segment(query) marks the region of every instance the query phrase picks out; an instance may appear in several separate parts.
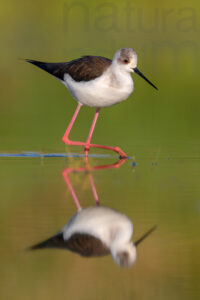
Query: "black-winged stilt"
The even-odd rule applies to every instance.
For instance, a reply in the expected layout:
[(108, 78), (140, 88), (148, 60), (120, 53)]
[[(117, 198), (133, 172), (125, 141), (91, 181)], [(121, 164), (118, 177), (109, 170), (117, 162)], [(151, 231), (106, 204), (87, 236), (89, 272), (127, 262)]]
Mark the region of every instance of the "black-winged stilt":
[[(137, 67), (137, 53), (131, 48), (122, 48), (116, 52), (112, 60), (99, 56), (84, 56), (78, 59), (73, 60), (69, 62), (59, 63), (48, 63), (27, 59), (26, 61), (35, 65), (53, 75), (63, 83), (68, 89), (72, 95), (77, 100), (78, 105), (65, 133), (63, 137), (63, 141), (65, 144), (72, 145), (84, 146), (85, 151), (85, 155), (87, 155), (90, 147), (93, 147), (112, 150), (118, 153), (123, 158), (128, 156), (118, 147), (113, 147), (91, 144), (91, 140), (98, 116), (101, 108), (113, 105), (127, 99), (133, 91), (134, 85), (131, 75), (131, 73), (136, 73), (144, 79), (157, 90), (156, 86), (149, 81), (139, 70)], [(97, 108), (86, 142), (72, 141), (69, 139), (69, 135), (80, 109), (82, 105), (84, 105)]]

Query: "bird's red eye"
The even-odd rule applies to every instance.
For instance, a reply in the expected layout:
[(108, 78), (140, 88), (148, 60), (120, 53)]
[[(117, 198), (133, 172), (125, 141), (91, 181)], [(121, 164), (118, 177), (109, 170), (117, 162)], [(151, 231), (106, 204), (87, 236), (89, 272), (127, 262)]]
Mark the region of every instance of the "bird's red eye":
[(128, 60), (126, 59), (123, 60), (124, 63), (128, 63)]

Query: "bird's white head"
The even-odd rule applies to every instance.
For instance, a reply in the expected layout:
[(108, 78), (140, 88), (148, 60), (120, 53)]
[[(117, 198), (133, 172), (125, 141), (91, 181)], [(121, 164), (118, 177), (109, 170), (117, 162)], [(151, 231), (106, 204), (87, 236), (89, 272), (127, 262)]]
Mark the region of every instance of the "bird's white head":
[(117, 69), (118, 71), (122, 72), (131, 73), (133, 72), (137, 74), (141, 77), (152, 86), (156, 89), (158, 88), (142, 74), (137, 67), (137, 55), (135, 51), (131, 48), (121, 48), (120, 50), (115, 53), (112, 63), (113, 67)]
[(120, 50), (116, 52), (113, 59), (113, 63), (118, 65), (122, 71), (123, 70), (124, 70), (130, 73), (130, 72), (134, 72), (134, 68), (138, 67), (137, 66), (137, 55), (135, 51), (131, 48), (121, 48)]
[(121, 267), (130, 267), (136, 260), (137, 255), (136, 253), (136, 249), (135, 245), (131, 242), (128, 243), (123, 245), (112, 251), (112, 255), (115, 262), (115, 263)]
[(121, 239), (116, 239), (118, 240), (114, 243), (112, 249), (111, 247), (111, 252), (115, 263), (121, 267), (130, 267), (136, 260), (137, 256), (136, 247), (157, 228), (154, 226), (141, 237), (136, 241), (134, 243), (130, 241), (122, 244), (121, 241)]

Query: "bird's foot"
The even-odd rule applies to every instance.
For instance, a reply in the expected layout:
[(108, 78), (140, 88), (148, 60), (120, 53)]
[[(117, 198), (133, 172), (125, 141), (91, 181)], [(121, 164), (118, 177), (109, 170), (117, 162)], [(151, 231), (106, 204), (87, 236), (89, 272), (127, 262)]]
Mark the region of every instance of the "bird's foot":
[(69, 144), (70, 140), (69, 141), (68, 137), (63, 136), (62, 140), (64, 144)]
[(128, 157), (129, 156), (118, 147), (102, 146), (104, 145), (91, 144), (87, 145), (86, 143), (85, 149), (85, 153), (86, 157), (88, 154), (88, 150), (89, 152), (90, 147), (98, 148), (102, 149), (109, 150), (113, 151), (119, 154), (121, 160), (122, 159), (127, 159)]
[(113, 147), (100, 145), (94, 144), (89, 144), (84, 142), (74, 141), (69, 140), (68, 137), (63, 137), (63, 142), (68, 145), (80, 146), (84, 146), (85, 156), (87, 156), (90, 149), (90, 147), (103, 149), (108, 150), (114, 151), (115, 152), (119, 154), (120, 158), (121, 159), (128, 158), (128, 155), (124, 152), (118, 147)]
[(120, 149), (122, 148), (117, 147), (116, 146), (114, 151), (118, 153), (120, 155), (120, 159), (128, 158), (128, 155), (124, 152)]

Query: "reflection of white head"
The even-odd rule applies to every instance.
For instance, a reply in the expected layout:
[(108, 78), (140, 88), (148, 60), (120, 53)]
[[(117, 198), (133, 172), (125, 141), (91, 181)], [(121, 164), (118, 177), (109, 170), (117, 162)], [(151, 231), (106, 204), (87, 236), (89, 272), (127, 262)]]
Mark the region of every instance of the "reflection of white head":
[(135, 51), (131, 48), (121, 48), (120, 50), (115, 53), (113, 60), (113, 64), (117, 64), (120, 68), (120, 69), (124, 70), (128, 72), (133, 72), (133, 69), (137, 67), (137, 55)]
[(112, 250), (111, 251), (113, 258), (116, 264), (120, 266), (121, 267), (130, 267), (136, 260), (137, 255), (136, 253), (136, 249), (135, 245), (131, 242), (128, 243), (123, 245), (119, 247), (115, 248)]

